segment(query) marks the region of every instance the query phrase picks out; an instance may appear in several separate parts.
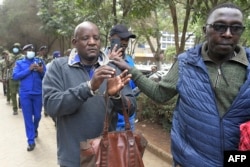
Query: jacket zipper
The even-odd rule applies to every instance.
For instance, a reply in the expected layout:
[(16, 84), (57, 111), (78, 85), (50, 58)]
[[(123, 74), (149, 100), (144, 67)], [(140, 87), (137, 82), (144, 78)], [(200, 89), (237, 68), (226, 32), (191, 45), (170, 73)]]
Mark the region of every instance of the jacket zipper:
[(223, 73), (222, 74), (221, 65), (219, 65), (217, 69), (218, 73), (217, 78), (216, 76), (215, 86), (214, 86), (216, 89), (217, 85), (217, 84), (220, 78), (222, 77), (226, 83), (227, 86), (229, 86), (229, 85)]
[(215, 87), (216, 89), (217, 85), (217, 84), (219, 80), (221, 75), (221, 70), (219, 65), (217, 68), (217, 73), (218, 71), (217, 76), (215, 82), (214, 88)]

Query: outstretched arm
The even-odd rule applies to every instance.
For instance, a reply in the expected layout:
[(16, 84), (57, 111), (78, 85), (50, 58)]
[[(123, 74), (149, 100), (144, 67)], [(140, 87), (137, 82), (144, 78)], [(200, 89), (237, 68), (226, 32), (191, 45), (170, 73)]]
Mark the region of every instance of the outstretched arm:
[(121, 58), (115, 57), (112, 59), (111, 58), (111, 62), (117, 66), (122, 70), (126, 70), (125, 69), (129, 70), (131, 68), (127, 62)]

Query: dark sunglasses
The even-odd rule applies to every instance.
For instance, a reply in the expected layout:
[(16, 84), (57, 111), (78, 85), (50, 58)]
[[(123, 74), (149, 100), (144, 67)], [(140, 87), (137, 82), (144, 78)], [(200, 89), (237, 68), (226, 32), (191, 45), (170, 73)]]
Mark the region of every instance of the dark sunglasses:
[(231, 34), (235, 35), (239, 35), (242, 34), (243, 30), (244, 32), (245, 27), (240, 25), (228, 25), (219, 23), (216, 23), (212, 24), (205, 24), (211, 27), (217, 32), (221, 33), (225, 33), (229, 27), (230, 29)]

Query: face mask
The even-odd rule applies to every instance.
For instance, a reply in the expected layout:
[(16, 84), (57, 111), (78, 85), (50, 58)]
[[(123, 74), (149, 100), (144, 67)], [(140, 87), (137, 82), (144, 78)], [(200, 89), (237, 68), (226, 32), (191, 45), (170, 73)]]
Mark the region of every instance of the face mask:
[(31, 59), (35, 57), (35, 52), (31, 51), (27, 51), (26, 57), (29, 59)]
[(12, 49), (13, 53), (18, 53), (19, 51), (19, 49), (18, 48), (14, 48)]

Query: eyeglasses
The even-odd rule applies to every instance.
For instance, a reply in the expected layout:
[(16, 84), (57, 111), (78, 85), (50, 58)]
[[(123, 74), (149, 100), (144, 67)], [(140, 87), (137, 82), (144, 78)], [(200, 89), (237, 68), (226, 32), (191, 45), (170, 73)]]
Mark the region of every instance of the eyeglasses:
[(205, 24), (211, 27), (217, 32), (221, 33), (225, 33), (226, 32), (229, 27), (230, 29), (231, 34), (235, 35), (239, 35), (244, 31), (245, 27), (241, 25), (228, 25), (219, 23), (216, 23), (212, 24)]

